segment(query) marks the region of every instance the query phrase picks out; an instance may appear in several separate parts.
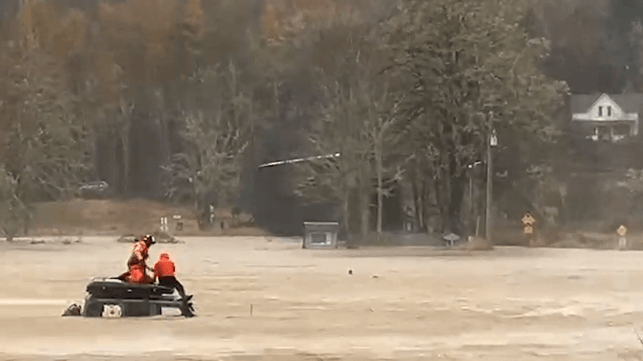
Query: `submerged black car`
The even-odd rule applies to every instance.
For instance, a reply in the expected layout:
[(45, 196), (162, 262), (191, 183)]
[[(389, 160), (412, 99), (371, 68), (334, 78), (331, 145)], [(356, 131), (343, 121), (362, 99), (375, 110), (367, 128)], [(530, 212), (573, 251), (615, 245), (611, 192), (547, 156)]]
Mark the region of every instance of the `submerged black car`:
[(174, 294), (174, 290), (163, 286), (147, 284), (134, 285), (112, 278), (95, 278), (88, 285), (86, 289), (87, 293), (83, 307), (75, 304), (66, 310), (63, 316), (106, 317), (130, 317), (153, 316), (161, 315), (164, 308), (171, 308), (180, 310), (182, 315), (186, 317), (191, 317), (195, 315), (191, 296), (184, 300)]

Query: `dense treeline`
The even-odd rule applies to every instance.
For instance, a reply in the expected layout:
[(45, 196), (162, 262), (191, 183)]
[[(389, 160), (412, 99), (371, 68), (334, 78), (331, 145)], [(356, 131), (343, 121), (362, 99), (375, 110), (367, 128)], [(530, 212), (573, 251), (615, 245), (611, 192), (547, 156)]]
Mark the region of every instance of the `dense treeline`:
[[(484, 177), (479, 168), (468, 167), (483, 158), (488, 136), (496, 130), (502, 146), (496, 151), (499, 172), (508, 171), (500, 187), (519, 184), (538, 194), (538, 177), (546, 177), (565, 143), (560, 141), (567, 85), (575, 92), (611, 91), (640, 90), (643, 32), (640, 22), (643, 9), (627, 8), (627, 0), (560, 1), (500, 0), (401, 0), (217, 0), (104, 0), (6, 0), (1, 3), (0, 65), (1, 161), (2, 220), (6, 232), (13, 233), (29, 219), (30, 203), (70, 197), (81, 182), (104, 179), (120, 197), (144, 196), (189, 203), (200, 209), (210, 203), (240, 206), (254, 213), (257, 222), (287, 230), (302, 219), (301, 202), (323, 201), (338, 205), (350, 232), (363, 234), (384, 228), (386, 199), (407, 183), (413, 191), (414, 217), (421, 230), (470, 231), (481, 208)], [(264, 161), (337, 152), (341, 157), (302, 166), (255, 170)]]

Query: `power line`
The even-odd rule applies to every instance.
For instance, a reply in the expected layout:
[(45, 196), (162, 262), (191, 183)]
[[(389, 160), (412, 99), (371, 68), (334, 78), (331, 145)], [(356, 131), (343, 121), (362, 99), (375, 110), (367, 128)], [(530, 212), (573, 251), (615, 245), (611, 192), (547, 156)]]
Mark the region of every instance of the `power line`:
[(300, 158), (292, 159), (272, 162), (259, 165), (258, 167), (259, 169), (269, 167), (287, 164), (297, 163), (318, 159), (324, 159), (340, 157), (340, 152), (328, 155), (315, 156), (302, 158)]

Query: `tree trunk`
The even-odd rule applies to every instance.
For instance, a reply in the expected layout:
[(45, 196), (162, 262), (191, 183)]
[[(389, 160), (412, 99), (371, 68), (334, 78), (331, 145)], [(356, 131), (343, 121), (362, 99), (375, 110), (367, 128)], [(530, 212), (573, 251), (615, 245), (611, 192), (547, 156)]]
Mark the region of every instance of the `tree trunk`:
[(161, 144), (161, 150), (162, 164), (166, 165), (170, 164), (171, 160), (170, 138), (169, 133), (168, 126), (168, 122), (163, 110), (160, 116), (158, 127), (159, 125), (159, 132)]
[(441, 222), (440, 227), (440, 233), (446, 232), (450, 231), (449, 226), (450, 226), (449, 215), (449, 206), (450, 186), (448, 177), (445, 177), (443, 171), (438, 171), (439, 175), (435, 178), (434, 185), (434, 191), (436, 203), (440, 213), (439, 213)]
[(429, 232), (429, 216), (431, 208), (434, 203), (432, 199), (431, 185), (428, 180), (422, 179), (421, 183), (420, 198), (420, 203), (421, 213), (423, 228), (425, 232)]
[(449, 215), (449, 230), (454, 233), (461, 235), (462, 231), (462, 209), (464, 197), (466, 178), (465, 176), (452, 176), (450, 184)]
[(377, 231), (378, 235), (381, 235), (382, 231), (383, 202), (383, 170), (382, 149), (383, 147), (381, 135), (377, 140), (377, 144), (375, 148), (376, 165), (377, 177)]
[(124, 178), (123, 163), (125, 159), (123, 155), (124, 149), (123, 138), (120, 134), (118, 129), (115, 127), (110, 129), (108, 134), (105, 135), (106, 140), (105, 142), (108, 153), (106, 157), (109, 159), (104, 159), (106, 171), (106, 178), (109, 185), (115, 188), (117, 192), (122, 192), (124, 185)]
[(349, 215), (349, 203), (348, 194), (346, 194), (342, 203), (343, 210), (342, 219), (342, 223), (343, 221), (345, 228), (346, 226), (348, 231), (349, 227), (348, 229)]
[[(349, 218), (349, 193), (347, 192), (344, 194), (344, 198), (342, 203), (343, 209), (343, 213), (342, 217), (343, 223), (343, 227), (345, 227), (347, 235), (347, 248), (352, 248), (355, 246), (353, 236), (352, 238), (350, 233)], [(341, 226), (340, 224), (340, 228), (341, 230)]]
[(370, 211), (369, 202), (365, 201), (364, 196), (362, 196), (363, 201), (362, 202), (360, 209), (361, 213), (361, 234), (364, 238), (368, 235), (370, 226), (369, 228)]
[(126, 120), (126, 124), (125, 128), (122, 132), (121, 136), (122, 150), (121, 154), (123, 167), (122, 166), (123, 171), (122, 175), (123, 179), (121, 179), (123, 186), (123, 193), (127, 195), (129, 190), (130, 172), (129, 161), (130, 157), (129, 136), (129, 120)]
[(359, 200), (360, 222), (360, 233), (363, 238), (367, 236), (369, 232), (370, 208), (370, 192), (371, 188), (362, 179), (361, 184), (359, 190)]
[[(168, 123), (167, 119), (165, 115), (165, 111), (161, 111), (158, 122), (160, 143), (161, 151), (159, 163), (163, 166), (167, 166), (171, 164), (171, 158), (170, 139), (168, 127)], [(164, 195), (166, 191), (163, 187), (162, 182), (154, 182), (156, 190), (158, 195)], [(157, 171), (159, 178), (162, 176), (162, 172), (160, 166)]]
[(123, 172), (121, 181), (123, 185), (123, 193), (127, 194), (130, 188), (130, 151), (130, 134), (131, 128), (130, 124), (132, 115), (131, 110), (127, 108), (127, 105), (122, 98), (120, 107), (122, 119), (119, 131), (122, 145), (122, 155)]
[(423, 195), (418, 188), (417, 183), (418, 182), (416, 174), (412, 174), (411, 183), (415, 212), (415, 220), (417, 224), (418, 230), (425, 231), (423, 215), (422, 209), (423, 205)]
[[(160, 112), (159, 117), (160, 125), (160, 132), (162, 155), (162, 164), (170, 164), (172, 152), (171, 145), (171, 140), (168, 117), (168, 114), (174, 114), (176, 107), (174, 106), (168, 106), (168, 104), (173, 104), (178, 98), (173, 91), (173, 87), (170, 85), (166, 85), (159, 90), (163, 93), (158, 98), (158, 102), (157, 108)], [(177, 84), (179, 79), (175, 80)]]
[[(441, 233), (448, 233), (450, 230), (449, 212), (450, 194), (450, 181), (449, 177), (451, 174), (451, 160), (449, 152), (451, 149), (446, 138), (444, 121), (439, 121), (437, 128), (437, 136), (440, 143), (440, 153), (439, 158), (434, 163), (434, 167), (436, 175), (434, 179), (436, 199), (436, 202), (439, 208), (441, 222), (440, 229)], [(449, 115), (447, 109), (442, 109), (444, 120), (449, 119)]]
[(4, 229), (6, 241), (8, 242), (12, 242), (14, 238), (15, 234), (15, 232), (8, 227), (5, 227)]

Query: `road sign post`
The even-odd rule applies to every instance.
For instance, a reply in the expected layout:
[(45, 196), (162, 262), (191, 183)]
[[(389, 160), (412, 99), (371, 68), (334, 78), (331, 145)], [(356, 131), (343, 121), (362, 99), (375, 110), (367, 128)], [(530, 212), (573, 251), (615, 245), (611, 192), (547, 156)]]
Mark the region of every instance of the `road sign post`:
[(616, 231), (619, 237), (618, 248), (621, 250), (625, 250), (627, 247), (627, 238), (626, 240), (627, 229), (624, 225), (620, 225)]
[(167, 217), (161, 217), (160, 227), (160, 231), (163, 232), (168, 233), (169, 231), (167, 219)]
[[(486, 153), (487, 163), (487, 174), (486, 195), (485, 218), (485, 237), (488, 242), (492, 242), (492, 216), (492, 202), (493, 198), (492, 194), (493, 172), (493, 165), (492, 148), (498, 145), (498, 139), (494, 128), (487, 140), (487, 149)], [(492, 114), (490, 114), (490, 122), (491, 120)]]
[(530, 213), (526, 213), (523, 217), (521, 221), (523, 225), (523, 231), (526, 237), (530, 247), (534, 245), (534, 241), (535, 237), (534, 238), (536, 221), (535, 219)]

